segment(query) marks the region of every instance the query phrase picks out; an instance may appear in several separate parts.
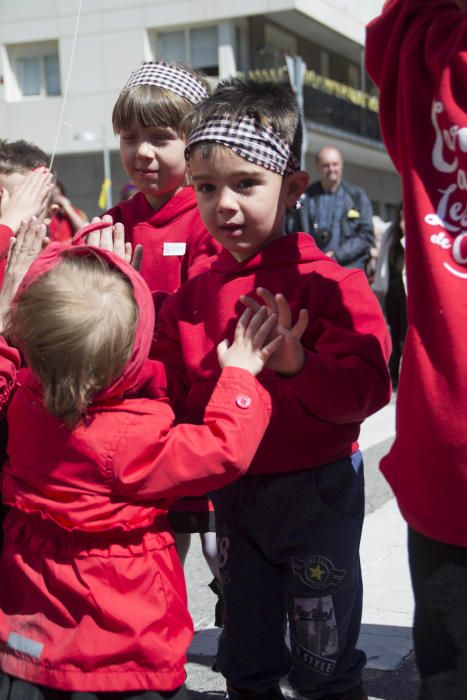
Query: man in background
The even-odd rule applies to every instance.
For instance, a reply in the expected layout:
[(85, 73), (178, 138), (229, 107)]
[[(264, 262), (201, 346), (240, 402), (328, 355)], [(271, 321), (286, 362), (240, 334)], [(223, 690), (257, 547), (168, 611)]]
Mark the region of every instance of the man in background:
[(289, 232), (302, 230), (309, 232), (323, 251), (342, 265), (347, 267), (365, 269), (370, 256), (370, 250), (374, 245), (374, 235), (372, 221), (372, 206), (364, 190), (343, 180), (343, 159), (339, 150), (332, 146), (324, 146), (316, 155), (316, 168), (320, 179), (310, 185), (303, 196), (301, 210), (289, 219), (287, 227)]

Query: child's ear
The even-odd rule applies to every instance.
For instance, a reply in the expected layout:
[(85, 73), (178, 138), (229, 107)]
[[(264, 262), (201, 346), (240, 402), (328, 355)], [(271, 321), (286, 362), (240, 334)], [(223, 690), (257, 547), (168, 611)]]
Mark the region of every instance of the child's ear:
[(285, 176), (285, 201), (288, 208), (294, 207), (294, 206), (305, 190), (309, 183), (309, 176), (307, 172), (302, 170), (299, 170)]

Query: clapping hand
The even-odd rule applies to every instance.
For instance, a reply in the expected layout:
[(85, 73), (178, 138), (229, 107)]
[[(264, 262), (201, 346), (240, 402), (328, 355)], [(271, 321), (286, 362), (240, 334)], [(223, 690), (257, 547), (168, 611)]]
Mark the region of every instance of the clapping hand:
[(230, 366), (245, 369), (255, 376), (261, 371), (280, 346), (282, 342), (282, 338), (278, 336), (268, 342), (268, 338), (277, 320), (276, 316), (272, 314), (268, 317), (266, 307), (262, 307), (253, 312), (248, 309), (244, 311), (237, 323), (233, 341), (230, 346), (226, 339), (219, 343), (217, 350), (219, 362), (222, 368)]
[(305, 354), (301, 339), (307, 327), (309, 318), (307, 309), (301, 309), (296, 323), (292, 325), (292, 313), (288, 303), (283, 294), (273, 294), (267, 289), (260, 287), (256, 290), (258, 295), (264, 301), (264, 306), (244, 294), (239, 298), (251, 311), (256, 312), (262, 308), (266, 308), (268, 316), (277, 319), (271, 329), (270, 340), (280, 337), (284, 340), (267, 362), (267, 368), (285, 375), (293, 375), (301, 371), (305, 363)]
[(139, 271), (141, 267), (143, 252), (143, 245), (136, 245), (134, 251), (131, 243), (125, 241), (125, 233), (123, 224), (119, 223), (114, 224), (111, 215), (104, 215), (102, 218), (98, 217), (93, 218), (91, 224), (95, 224), (100, 222), (109, 224), (101, 229), (91, 231), (86, 237), (86, 244), (110, 251), (132, 265), (135, 269)]

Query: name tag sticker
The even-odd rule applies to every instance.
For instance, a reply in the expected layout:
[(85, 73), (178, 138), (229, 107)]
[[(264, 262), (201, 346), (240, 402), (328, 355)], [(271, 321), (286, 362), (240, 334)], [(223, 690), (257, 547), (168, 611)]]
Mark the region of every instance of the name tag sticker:
[(186, 251), (186, 242), (164, 242), (163, 251), (163, 256), (175, 256), (184, 255)]
[(16, 633), (11, 632), (8, 637), (7, 644), (8, 647), (15, 650), (28, 655), (34, 658), (39, 658), (42, 652), (44, 645), (40, 642), (34, 640)]

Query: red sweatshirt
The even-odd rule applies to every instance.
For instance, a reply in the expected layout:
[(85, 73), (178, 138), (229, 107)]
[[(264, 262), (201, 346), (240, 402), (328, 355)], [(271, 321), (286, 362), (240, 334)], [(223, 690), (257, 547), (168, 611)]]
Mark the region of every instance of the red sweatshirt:
[(366, 57), (368, 71), (380, 89), (380, 113), (383, 135), (389, 152), (402, 177), (406, 228), (406, 253), (409, 329), (405, 344), (397, 406), (397, 435), (392, 449), (380, 467), (395, 491), (401, 510), (409, 525), (429, 537), (452, 544), (467, 546), (467, 251), (463, 251), (467, 235), (467, 15), (462, 14), (453, 0), (392, 0), (385, 7), (382, 15), (368, 26)]
[(242, 293), (253, 296), (257, 286), (265, 287), (274, 293), (282, 292), (291, 306), (294, 322), (301, 307), (309, 309), (310, 323), (302, 339), (306, 352), (306, 365), (300, 373), (288, 378), (266, 369), (258, 377), (273, 397), (273, 413), (271, 423), (250, 468), (250, 473), (271, 473), (304, 470), (343, 457), (355, 450), (361, 421), (389, 401), (390, 390), (387, 366), (390, 344), (382, 313), (362, 271), (343, 268), (320, 251), (307, 233), (288, 235), (272, 242), (255, 256), (239, 264), (225, 249), (206, 271), (188, 281), (164, 303), (156, 329), (155, 356), (164, 361), (169, 383), (169, 395), (174, 398), (178, 416), (199, 422), (219, 373), (216, 352), (217, 343), (224, 337), (232, 338), (236, 321), (242, 308), (239, 298)]
[[(2, 499), (12, 508), (3, 524), (5, 539), (0, 561), (0, 670), (17, 677), (64, 690), (116, 692), (175, 689), (185, 681), (185, 655), (194, 631), (188, 611), (184, 576), (167, 523), (167, 508), (173, 499), (186, 495), (198, 495), (222, 486), (245, 472), (265, 430), (270, 410), (269, 397), (249, 373), (235, 368), (225, 368), (208, 404), (203, 425), (173, 425), (173, 412), (166, 402), (146, 399), (147, 358), (153, 334), (154, 318), (152, 298), (141, 276), (112, 254), (101, 250), (97, 254), (121, 270), (131, 284), (140, 313), (132, 355), (121, 377), (95, 399), (85, 420), (72, 431), (43, 408), (41, 385), (29, 370), (24, 370), (8, 409), (8, 460), (2, 472)], [(7, 405), (15, 388), (19, 354), (0, 340), (0, 407)], [(28, 271), (25, 286), (56, 264), (67, 246), (53, 243)], [(88, 254), (88, 248), (74, 248), (74, 254)]]
[(130, 199), (119, 204), (107, 212), (113, 217), (114, 222), (122, 222), (125, 227), (126, 237), (133, 245), (142, 244), (144, 249), (141, 273), (152, 292), (173, 292), (190, 277), (190, 271), (196, 263), (198, 267), (202, 262), (218, 252), (220, 248), (208, 232), (201, 219), (192, 187), (185, 187), (175, 195), (159, 211), (154, 211), (143, 194), (138, 192)]
[(2, 287), (6, 268), (7, 258), (9, 247), (11, 237), (14, 236), (14, 232), (10, 227), (0, 223), (0, 289)]

